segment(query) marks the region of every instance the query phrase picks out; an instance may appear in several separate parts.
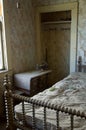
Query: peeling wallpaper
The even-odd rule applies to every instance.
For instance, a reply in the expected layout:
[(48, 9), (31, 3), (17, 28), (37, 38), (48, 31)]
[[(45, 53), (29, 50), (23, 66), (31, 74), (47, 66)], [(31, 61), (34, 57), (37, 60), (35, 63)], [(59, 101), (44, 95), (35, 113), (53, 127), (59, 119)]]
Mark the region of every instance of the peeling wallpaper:
[(3, 0), (4, 2), (4, 14), (5, 18), (6, 36), (7, 44), (10, 44), (12, 55), (11, 54), (12, 63), (12, 67), (15, 73), (21, 72), (33, 69), (34, 68), (36, 59), (35, 58), (35, 51), (36, 47), (35, 42), (35, 38), (34, 15), (34, 8), (37, 6), (51, 5), (55, 4), (59, 4), (67, 2), (73, 2), (78, 1), (79, 5), (78, 14), (78, 26), (77, 31), (78, 29), (77, 38), (77, 57), (82, 55), (82, 59), (85, 64), (86, 60), (86, 0), (21, 0), (20, 10), (16, 8), (16, 4), (17, 0)]
[(86, 0), (79, 0), (79, 13), (78, 26), (78, 56), (82, 56), (82, 59), (83, 63), (86, 63)]
[(17, 0), (4, 0), (4, 12), (5, 22), (6, 32), (6, 36), (7, 44), (10, 44), (11, 48), (11, 54), (12, 52), (11, 58), (12, 62), (12, 66), (14, 73), (22, 72), (24, 71), (28, 71), (34, 68), (35, 62), (35, 42), (34, 37), (35, 39), (34, 32), (34, 21), (33, 10), (31, 2), (31, 0), (21, 0), (20, 7), (21, 8), (17, 8), (16, 4)]

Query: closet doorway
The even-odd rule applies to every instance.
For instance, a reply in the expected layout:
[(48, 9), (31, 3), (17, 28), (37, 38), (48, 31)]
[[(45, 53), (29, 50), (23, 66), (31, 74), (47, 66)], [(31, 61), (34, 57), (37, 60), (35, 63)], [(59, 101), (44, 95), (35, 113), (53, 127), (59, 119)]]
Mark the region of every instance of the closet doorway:
[(53, 84), (58, 81), (62, 79), (68, 75), (69, 74), (70, 66), (70, 38), (71, 22), (71, 12), (69, 11), (59, 11), (57, 12), (42, 13), (41, 16), (41, 47), (42, 57), (42, 61), (44, 61), (48, 63), (49, 69), (53, 70), (49, 80), (51, 81), (51, 84)]
[(44, 61), (48, 63), (49, 69), (53, 70), (52, 71), (52, 73), (50, 77), (49, 76), (50, 85), (51, 85), (67, 76), (70, 72), (74, 72), (76, 68), (76, 34), (77, 28), (76, 30), (77, 20), (77, 4), (75, 1), (75, 3), (59, 5), (50, 7), (52, 6), (43, 7), (39, 7), (37, 13), (36, 17), (37, 25), (36, 24), (37, 30), (37, 58), (39, 63), (41, 63)]

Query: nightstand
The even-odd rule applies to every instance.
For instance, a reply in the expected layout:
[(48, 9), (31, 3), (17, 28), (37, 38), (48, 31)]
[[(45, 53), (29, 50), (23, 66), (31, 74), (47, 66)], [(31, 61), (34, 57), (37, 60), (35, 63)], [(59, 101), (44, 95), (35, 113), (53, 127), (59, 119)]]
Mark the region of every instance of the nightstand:
[(23, 73), (15, 74), (14, 77), (15, 88), (20, 91), (30, 96), (32, 96), (36, 94), (41, 91), (43, 91), (43, 90), (48, 88), (49, 86), (48, 87), (48, 82), (47, 78), (48, 76), (51, 72), (51, 70), (38, 70), (36, 71), (25, 72)]

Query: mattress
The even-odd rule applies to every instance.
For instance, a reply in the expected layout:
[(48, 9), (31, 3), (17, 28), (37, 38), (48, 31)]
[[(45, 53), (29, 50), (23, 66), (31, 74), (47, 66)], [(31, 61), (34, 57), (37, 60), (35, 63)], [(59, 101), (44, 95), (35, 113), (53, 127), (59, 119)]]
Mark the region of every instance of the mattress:
[[(86, 112), (86, 74), (78, 72), (79, 73), (71, 73), (69, 76), (58, 82), (48, 89), (45, 90), (32, 97), (32, 99), (36, 99), (41, 101), (41, 100), (49, 103), (49, 102), (53, 104), (58, 104), (58, 105), (67, 107)], [(47, 109), (47, 129), (54, 130), (55, 130), (56, 124), (56, 114), (54, 110)], [(60, 125), (62, 129), (63, 130), (69, 130), (70, 128), (70, 117), (69, 115), (64, 113), (60, 113)], [(36, 119), (36, 123), (38, 128), (42, 129), (43, 127), (43, 108), (41, 107), (36, 107), (35, 111), (36, 115), (35, 114)], [(74, 119), (74, 130), (86, 130), (86, 120), (75, 116)], [(31, 104), (29, 104), (25, 102), (25, 108), (26, 118), (26, 122), (31, 125), (32, 117), (32, 112), (31, 108), (32, 108)], [(16, 116), (19, 120), (20, 119), (22, 118), (22, 114), (21, 103), (16, 106), (15, 107)]]

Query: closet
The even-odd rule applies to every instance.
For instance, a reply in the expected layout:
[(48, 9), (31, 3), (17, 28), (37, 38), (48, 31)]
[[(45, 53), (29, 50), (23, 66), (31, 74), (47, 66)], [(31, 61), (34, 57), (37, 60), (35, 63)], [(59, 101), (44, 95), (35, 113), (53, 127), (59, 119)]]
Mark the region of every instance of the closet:
[(70, 70), (70, 40), (71, 24), (71, 11), (55, 11), (57, 12), (53, 12), (41, 13), (41, 45), (42, 61), (44, 61), (48, 63), (48, 68), (52, 70), (52, 72), (48, 80), (50, 85), (51, 85), (62, 79), (68, 75)]

